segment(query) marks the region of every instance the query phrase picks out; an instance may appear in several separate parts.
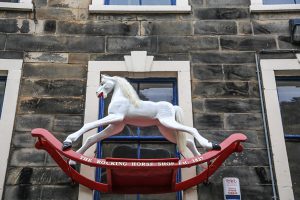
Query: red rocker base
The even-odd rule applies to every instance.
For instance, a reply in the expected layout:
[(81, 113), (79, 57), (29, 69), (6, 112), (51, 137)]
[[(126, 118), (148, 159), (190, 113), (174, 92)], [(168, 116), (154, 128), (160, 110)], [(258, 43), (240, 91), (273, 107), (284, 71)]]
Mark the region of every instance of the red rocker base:
[[(62, 143), (55, 138), (51, 133), (44, 129), (34, 129), (31, 136), (39, 138), (35, 146), (38, 149), (43, 149), (47, 151), (57, 163), (65, 173), (75, 181), (93, 190), (97, 190), (103, 192), (134, 194), (139, 193), (141, 194), (174, 192), (187, 189), (205, 181), (213, 174), (232, 153), (237, 152), (241, 152), (243, 148), (240, 143), (245, 141), (248, 138), (242, 134), (234, 134), (229, 137), (220, 144), (222, 149), (220, 151), (212, 150), (200, 156), (180, 160), (176, 158), (160, 159), (136, 159), (114, 158), (98, 159), (85, 156), (77, 153), (70, 149), (71, 150), (61, 151)], [(68, 158), (79, 163), (94, 167), (107, 168), (107, 184), (93, 181), (83, 176), (71, 167), (68, 163)], [(179, 168), (185, 168), (201, 164), (206, 162), (208, 167), (199, 174), (192, 178), (178, 183), (176, 183), (176, 174)]]

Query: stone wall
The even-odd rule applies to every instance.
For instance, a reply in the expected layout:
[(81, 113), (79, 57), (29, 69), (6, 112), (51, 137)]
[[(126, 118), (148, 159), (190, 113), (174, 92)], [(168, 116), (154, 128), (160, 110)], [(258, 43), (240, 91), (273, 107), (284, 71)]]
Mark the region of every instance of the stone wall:
[(207, 138), (219, 142), (233, 132), (243, 132), (249, 137), (243, 153), (231, 156), (212, 178), (209, 186), (199, 185), (198, 192), (200, 199), (220, 200), (223, 194), (222, 178), (232, 176), (240, 178), (243, 200), (272, 199), (272, 192), (270, 174), (262, 121), (255, 62), (255, 52), (264, 49), (298, 49), (299, 47), (289, 43), (288, 18), (300, 17), (300, 14), (267, 13), (253, 14), (249, 13), (249, 0), (191, 0), (192, 13), (188, 14), (88, 14), (89, 0), (74, 1), (68, 0), (35, 0), (37, 9), (33, 12), (0, 11), (0, 58), (24, 58), (24, 63), (19, 98), (6, 181), (4, 200), (20, 199), (44, 199), (77, 199), (78, 185), (73, 185), (70, 181), (45, 152), (34, 150), (34, 141), (30, 135), (30, 129), (37, 127), (47, 128), (62, 140), (70, 133), (78, 129), (83, 123), (87, 62), (91, 60), (121, 60), (133, 50), (145, 50), (157, 60), (190, 60), (191, 64), (194, 124), (199, 131)]

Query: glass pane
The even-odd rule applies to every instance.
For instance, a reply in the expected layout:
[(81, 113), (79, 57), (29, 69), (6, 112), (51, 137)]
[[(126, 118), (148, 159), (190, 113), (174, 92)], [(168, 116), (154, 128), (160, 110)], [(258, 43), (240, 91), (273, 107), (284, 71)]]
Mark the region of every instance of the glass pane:
[(277, 81), (277, 85), (278, 97), (279, 99), (282, 118), (284, 131), (285, 134), (300, 134), (300, 76), (299, 79), (288, 80), (278, 79)]
[(109, 0), (108, 3), (108, 5), (139, 5), (139, 0)]
[(294, 0), (263, 0), (263, 4), (265, 5), (272, 4), (270, 5), (275, 4), (295, 4)]
[(5, 2), (14, 3), (18, 3), (20, 1), (18, 0), (0, 0), (0, 2)]
[[(280, 105), (281, 112), (284, 131), (285, 134), (292, 134), (290, 135), (300, 134), (300, 77), (292, 77), (290, 78), (278, 78), (276, 82), (277, 82), (277, 88)], [(298, 167), (300, 163), (300, 159), (299, 155), (300, 149), (300, 142), (296, 140), (286, 140), (286, 145), (288, 157), (291, 176), (292, 180), (295, 199), (300, 199), (300, 186), (299, 188), (300, 180), (300, 168)]]
[(143, 5), (172, 5), (172, 1), (170, 0), (142, 0), (141, 3)]
[(173, 97), (173, 87), (171, 83), (141, 83), (140, 86), (139, 91), (139, 95), (142, 100), (147, 100), (156, 102), (161, 101), (166, 101), (172, 103)]
[(176, 157), (174, 153), (176, 152), (176, 147), (174, 144), (166, 143), (146, 143), (142, 143), (141, 146), (141, 157), (142, 159), (161, 158), (167, 158)]
[(300, 0), (295, 0), (296, 4), (300, 4)]
[(0, 77), (0, 116), (1, 118), (2, 108), (3, 104), (4, 96), (6, 81), (6, 77)]

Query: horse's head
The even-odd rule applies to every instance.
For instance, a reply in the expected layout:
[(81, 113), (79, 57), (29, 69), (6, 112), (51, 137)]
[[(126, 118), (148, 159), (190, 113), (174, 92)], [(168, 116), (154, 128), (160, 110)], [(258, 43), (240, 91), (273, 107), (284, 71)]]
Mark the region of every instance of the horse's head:
[(97, 97), (99, 97), (99, 98), (103, 96), (105, 99), (109, 93), (114, 89), (116, 82), (114, 78), (114, 77), (109, 76), (105, 75), (101, 75), (101, 82), (99, 87), (96, 92)]

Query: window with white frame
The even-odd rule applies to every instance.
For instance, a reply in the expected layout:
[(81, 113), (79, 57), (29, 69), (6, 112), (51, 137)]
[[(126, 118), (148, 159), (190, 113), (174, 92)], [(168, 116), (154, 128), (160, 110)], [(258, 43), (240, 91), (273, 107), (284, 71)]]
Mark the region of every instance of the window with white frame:
[(292, 200), (300, 198), (300, 190), (299, 186), (300, 180), (299, 176), (300, 172), (299, 166), (300, 162), (299, 154), (300, 146), (300, 117), (296, 117), (300, 114), (300, 64), (298, 59), (264, 59), (260, 61), (264, 92), (266, 112), (269, 129), (270, 139), (273, 155), (274, 168), (276, 176), (279, 199), (287, 199)]
[[(97, 120), (99, 115), (99, 101), (95, 94), (100, 82), (100, 75), (103, 74), (119, 75), (131, 78), (132, 82), (139, 82), (140, 86), (140, 90), (145, 89), (142, 93), (146, 96), (151, 92), (150, 88), (155, 89), (157, 94), (157, 88), (164, 88), (164, 90), (173, 91), (178, 91), (178, 98), (173, 102), (178, 104), (184, 111), (185, 116), (183, 120), (185, 125), (193, 126), (191, 90), (186, 88), (191, 88), (190, 65), (189, 61), (153, 61), (153, 56), (147, 56), (147, 52), (141, 51), (136, 51), (132, 52), (130, 56), (125, 56), (125, 61), (90, 61), (88, 65), (85, 111), (85, 123)], [(93, 194), (91, 190), (80, 185), (79, 196), (78, 200), (93, 199)], [(185, 180), (195, 176), (196, 172), (195, 166), (182, 170), (182, 179)], [(194, 187), (183, 192), (183, 199), (197, 199), (197, 188)], [(89, 167), (82, 165), (81, 168), (81, 174), (91, 179), (95, 179), (95, 170), (93, 170)], [(94, 134), (98, 131), (94, 129), (88, 132), (83, 135), (83, 142), (91, 135)], [(85, 155), (94, 157), (95, 153), (95, 147), (88, 149), (85, 153)], [(174, 83), (170, 80), (176, 80), (177, 84), (177, 89), (174, 90), (173, 85)], [(149, 80), (149, 78), (153, 77), (161, 83), (150, 82), (154, 79)], [(170, 98), (174, 94), (171, 92), (166, 98)], [(168, 76), (167, 83), (162, 84), (161, 82), (165, 81)], [(154, 100), (159, 97), (152, 96)], [(140, 82), (147, 81), (142, 84)], [(132, 83), (136, 85), (138, 83)]]
[(0, 200), (2, 196), (4, 184), (8, 158), (10, 149), (10, 145), (12, 136), (15, 114), (16, 110), (18, 93), (19, 89), (21, 74), (22, 64), (23, 60), (5, 59), (0, 59), (0, 101), (1, 107), (0, 111), (1, 115), (0, 120), (0, 152), (1, 150), (0, 159), (2, 162), (0, 166)]
[(251, 0), (250, 11), (253, 12), (274, 12), (279, 11), (277, 12), (288, 11), (299, 11), (300, 9), (300, 0)]
[(89, 11), (93, 13), (129, 13), (180, 13), (189, 12), (191, 11), (191, 7), (188, 2), (188, 0), (92, 0), (92, 4), (89, 7)]
[(0, 0), (0, 10), (16, 10), (27, 11), (31, 11), (33, 8), (32, 0)]

